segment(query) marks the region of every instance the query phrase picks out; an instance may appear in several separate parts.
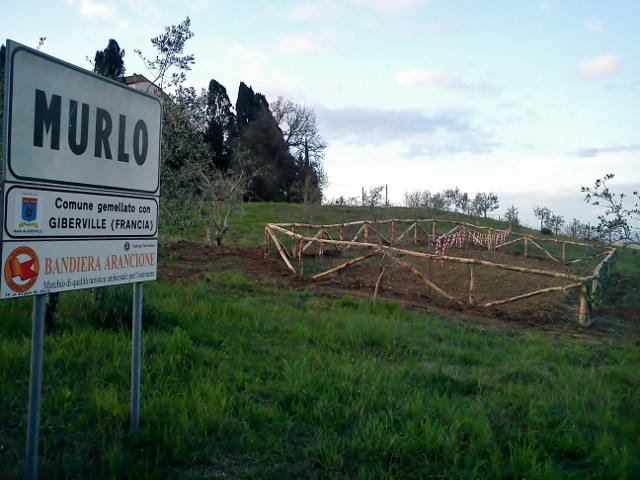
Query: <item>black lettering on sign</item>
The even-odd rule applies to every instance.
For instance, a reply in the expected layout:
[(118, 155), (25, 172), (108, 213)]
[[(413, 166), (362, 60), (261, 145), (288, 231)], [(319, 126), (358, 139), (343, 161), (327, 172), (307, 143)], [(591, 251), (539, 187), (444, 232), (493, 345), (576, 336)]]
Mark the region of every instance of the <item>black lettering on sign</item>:
[[(35, 89), (33, 142), (34, 147), (44, 147), (46, 135), (50, 137), (49, 148), (53, 150), (60, 150), (60, 145), (62, 117), (62, 96), (53, 93), (48, 100), (46, 91)], [(133, 132), (126, 127), (134, 122), (128, 122), (127, 116), (123, 114), (118, 114), (117, 140), (117, 161), (129, 163), (131, 151), (137, 165), (142, 166), (146, 161), (149, 145), (149, 136), (146, 123), (140, 118), (134, 123)], [(90, 123), (93, 119), (92, 113), (93, 107), (85, 103), (80, 104), (77, 100), (69, 99), (68, 122), (68, 128), (66, 137), (67, 145), (63, 145), (63, 151), (68, 147), (71, 152), (78, 156), (85, 154), (89, 144)], [(111, 113), (103, 108), (95, 107), (94, 145), (94, 157), (113, 160), (110, 138), (114, 130), (114, 123)]]
[(126, 119), (125, 115), (119, 114), (119, 127), (118, 150), (118, 161), (125, 162), (129, 162), (129, 154), (125, 152), (125, 145), (126, 123)]
[(145, 163), (148, 149), (148, 134), (146, 124), (141, 118), (136, 124), (134, 128), (133, 141), (133, 146), (134, 158), (137, 164), (141, 166)]
[(105, 157), (108, 159), (112, 159), (111, 151), (109, 143), (109, 136), (112, 130), (112, 123), (113, 123), (108, 111), (98, 107), (96, 111), (95, 145), (94, 156), (99, 158), (102, 157), (102, 151), (104, 147)]
[(69, 147), (74, 154), (79, 155), (83, 154), (86, 150), (88, 142), (89, 112), (89, 104), (82, 103), (82, 109), (80, 131), (80, 141), (77, 143), (78, 107), (78, 102), (74, 100), (70, 100), (69, 105), (69, 122), (68, 141)]
[(61, 104), (61, 97), (58, 95), (52, 95), (51, 102), (47, 104), (46, 94), (43, 90), (36, 89), (35, 98), (34, 127), (33, 146), (43, 147), (44, 141), (44, 135), (45, 131), (51, 135), (50, 148), (55, 150), (59, 150), (60, 138)]

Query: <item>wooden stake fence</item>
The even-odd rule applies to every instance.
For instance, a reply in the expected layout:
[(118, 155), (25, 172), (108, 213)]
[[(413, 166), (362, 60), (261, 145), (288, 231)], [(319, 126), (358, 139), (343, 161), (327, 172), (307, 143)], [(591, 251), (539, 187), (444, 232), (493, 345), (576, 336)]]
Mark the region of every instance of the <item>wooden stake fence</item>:
[[(318, 245), (318, 255), (323, 256), (325, 245), (331, 245), (340, 253), (356, 247), (370, 251), (323, 272), (314, 274), (311, 278), (317, 280), (354, 266), (375, 256), (388, 257), (396, 264), (417, 278), (432, 291), (454, 303), (486, 308), (501, 305), (552, 292), (566, 292), (571, 289), (580, 289), (579, 322), (581, 327), (586, 326), (587, 312), (590, 308), (596, 293), (603, 289), (606, 279), (604, 274), (615, 257), (615, 249), (609, 247), (603, 254), (589, 256), (589, 258), (605, 257), (589, 276), (583, 276), (502, 264), (480, 260), (418, 252), (394, 246), (408, 235), (410, 231), (414, 231), (413, 241), (417, 244), (419, 230), (426, 235), (429, 248), (436, 241), (437, 222), (456, 225), (446, 233), (451, 235), (463, 228), (488, 231), (491, 236), (493, 229), (460, 222), (455, 222), (432, 219), (420, 220), (400, 220), (396, 219), (377, 222), (361, 221), (327, 225), (318, 225), (291, 223), (265, 225), (264, 252), (268, 256), (269, 244), (273, 243), (288, 269), (301, 278), (304, 274), (304, 253), (313, 245)], [(547, 277), (572, 283), (564, 285), (547, 287), (508, 298), (486, 302), (481, 304), (476, 303), (477, 274), (476, 270), (479, 266)], [(430, 265), (433, 260), (469, 265), (469, 288), (466, 302), (447, 292), (431, 280)], [(500, 248), (520, 242), (524, 242), (524, 258), (529, 256), (529, 244), (534, 246), (556, 263), (561, 262), (537, 242), (550, 241), (562, 244), (562, 263), (567, 264), (575, 263), (584, 259), (566, 262), (566, 246), (594, 247), (590, 244), (554, 239), (535, 239), (527, 234), (515, 239), (492, 247)], [(429, 260), (429, 279), (411, 264), (398, 257), (403, 256)], [(292, 249), (291, 254), (277, 236), (276, 231), (291, 238)], [(347, 227), (359, 227), (352, 240), (344, 240)], [(410, 224), (398, 237), (394, 236), (398, 223)], [(377, 227), (390, 223), (389, 237), (385, 236)], [(313, 237), (296, 233), (301, 228), (306, 232), (319, 229)], [(334, 240), (328, 230), (338, 228), (340, 240)], [(370, 231), (379, 238), (380, 243), (369, 243)], [(422, 225), (431, 222), (431, 235)], [(289, 260), (297, 257), (297, 270)], [(363, 241), (357, 241), (362, 234)]]

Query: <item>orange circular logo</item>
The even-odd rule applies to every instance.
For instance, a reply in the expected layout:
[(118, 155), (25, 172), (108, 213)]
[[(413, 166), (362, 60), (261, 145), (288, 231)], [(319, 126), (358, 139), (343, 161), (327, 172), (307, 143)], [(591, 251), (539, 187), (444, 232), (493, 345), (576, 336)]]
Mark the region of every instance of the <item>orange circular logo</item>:
[(39, 260), (37, 255), (34, 250), (25, 246), (17, 248), (10, 253), (5, 263), (4, 270), (4, 277), (6, 282), (10, 289), (18, 293), (22, 293), (28, 291), (36, 282), (39, 272)]

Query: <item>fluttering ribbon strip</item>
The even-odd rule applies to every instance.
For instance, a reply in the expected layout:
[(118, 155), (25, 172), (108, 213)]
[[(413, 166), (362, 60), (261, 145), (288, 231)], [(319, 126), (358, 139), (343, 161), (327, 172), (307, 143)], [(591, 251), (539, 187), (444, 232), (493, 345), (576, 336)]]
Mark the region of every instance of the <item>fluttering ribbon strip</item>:
[(486, 234), (474, 231), (470, 231), (464, 228), (454, 233), (440, 235), (436, 240), (436, 246), (435, 251), (436, 255), (445, 255), (448, 249), (455, 245), (459, 249), (463, 247), (468, 235), (471, 241), (475, 245), (479, 245), (485, 247), (490, 251), (494, 251), (498, 246), (504, 243), (511, 233), (511, 228), (492, 234)]

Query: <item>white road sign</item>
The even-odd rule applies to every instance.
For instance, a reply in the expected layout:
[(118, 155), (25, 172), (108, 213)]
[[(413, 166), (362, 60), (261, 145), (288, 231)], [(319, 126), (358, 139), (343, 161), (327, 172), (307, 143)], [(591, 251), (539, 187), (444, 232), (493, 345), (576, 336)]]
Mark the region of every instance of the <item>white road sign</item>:
[(158, 203), (156, 198), (129, 196), (116, 196), (98, 193), (82, 193), (61, 189), (7, 184), (5, 192), (5, 233), (5, 239), (17, 239), (112, 238), (156, 238), (158, 223)]
[(162, 106), (160, 100), (11, 41), (7, 41), (5, 85), (4, 176), (0, 198), (2, 211), (0, 282), (0, 298), (5, 298), (152, 280), (156, 279)]
[(6, 62), (8, 97), (7, 110), (8, 130), (5, 181), (18, 183), (32, 182), (107, 189), (115, 189), (147, 194), (156, 194), (159, 190), (159, 175), (162, 107), (160, 100), (37, 51), (9, 41)]

